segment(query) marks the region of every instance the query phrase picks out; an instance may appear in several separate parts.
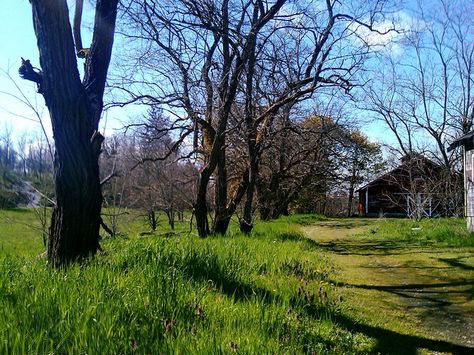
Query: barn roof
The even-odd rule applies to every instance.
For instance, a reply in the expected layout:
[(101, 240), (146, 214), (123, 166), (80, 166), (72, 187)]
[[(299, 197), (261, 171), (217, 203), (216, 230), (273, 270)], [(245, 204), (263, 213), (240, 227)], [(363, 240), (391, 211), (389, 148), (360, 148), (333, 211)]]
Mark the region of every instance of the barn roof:
[(362, 186), (358, 188), (355, 192), (358, 192), (372, 186), (376, 185), (380, 183), (395, 183), (393, 178), (397, 172), (402, 171), (410, 164), (413, 162), (421, 163), (426, 166), (430, 166), (433, 168), (438, 169), (442, 167), (430, 159), (418, 153), (412, 153), (406, 155), (400, 159), (401, 163), (395, 168), (385, 173)]
[(456, 148), (460, 146), (465, 146), (472, 147), (469, 149), (473, 149), (471, 148), (474, 147), (474, 131), (471, 131), (458, 138), (452, 142), (449, 146), (447, 150), (449, 152)]

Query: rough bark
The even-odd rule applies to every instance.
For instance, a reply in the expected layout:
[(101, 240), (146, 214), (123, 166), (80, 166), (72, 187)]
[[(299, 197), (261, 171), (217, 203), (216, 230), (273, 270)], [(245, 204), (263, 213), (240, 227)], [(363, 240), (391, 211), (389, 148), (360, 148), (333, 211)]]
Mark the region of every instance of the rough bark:
[(32, 0), (33, 21), (39, 49), (42, 72), (41, 89), (51, 118), (56, 150), (54, 165), (56, 205), (53, 211), (48, 243), (48, 259), (53, 266), (63, 265), (95, 254), (99, 248), (99, 231), (101, 220), (100, 214), (102, 201), (98, 161), (103, 137), (96, 131), (103, 108), (102, 100), (108, 67), (110, 60), (116, 16), (117, 0), (97, 0), (96, 19), (92, 46), (86, 61), (86, 75), (83, 84), (80, 79), (66, 0)]
[[(225, 134), (227, 127), (228, 119), (234, 102), (244, 69), (254, 48), (252, 45), (252, 40), (258, 33), (278, 12), (286, 0), (277, 0), (274, 5), (267, 9), (254, 5), (253, 18), (249, 32), (244, 36), (246, 41), (243, 42), (241, 52), (237, 55), (232, 47), (229, 32), (229, 1), (223, 1), (221, 9), (222, 19), (222, 27), (219, 32), (222, 39), (222, 73), (220, 77), (218, 89), (219, 105), (216, 116), (217, 118), (216, 132), (207, 163), (201, 174), (195, 206), (196, 221), (199, 235), (202, 237), (208, 236), (209, 232), (207, 217), (206, 196), (210, 176), (215, 170), (219, 163), (221, 154), (225, 154), (224, 150), (225, 144)], [(228, 214), (229, 210), (225, 209), (220, 205), (219, 220), (214, 223), (213, 232), (217, 233), (224, 234), (227, 229), (229, 218), (231, 217), (222, 212), (224, 211)], [(218, 188), (220, 193), (227, 189), (227, 182), (221, 184)]]
[(215, 226), (213, 232), (216, 234), (225, 234), (229, 226), (232, 215), (235, 213), (237, 207), (241, 201), (247, 190), (248, 186), (248, 182), (249, 174), (247, 169), (243, 174), (241, 180), (232, 197), (226, 206), (221, 215), (218, 222), (215, 221)]
[(200, 178), (198, 183), (198, 187), (196, 199), (193, 212), (196, 219), (196, 225), (199, 237), (206, 237), (210, 232), (209, 227), (207, 202), (206, 198), (207, 194), (207, 188), (211, 174), (211, 170), (212, 166), (208, 166), (213, 162), (209, 162), (207, 167), (201, 171)]
[(258, 157), (255, 145), (255, 140), (251, 138), (248, 143), (248, 148), (250, 159), (249, 164), (248, 181), (248, 185), (246, 191), (246, 197), (244, 207), (243, 217), (239, 222), (240, 230), (246, 234), (250, 233), (253, 228), (252, 218), (253, 216), (254, 196), (254, 192), (256, 188), (257, 181), (259, 172), (258, 169)]
[[(254, 122), (255, 113), (253, 99), (254, 94), (253, 92), (256, 56), (256, 36), (254, 35), (249, 37), (249, 43), (250, 51), (248, 63), (246, 85), (246, 93), (245, 118), (247, 138), (247, 148), (249, 159), (248, 185), (247, 188), (243, 216), (239, 222), (240, 230), (246, 234), (250, 233), (253, 228), (252, 218), (253, 214), (253, 208), (254, 192), (256, 181), (258, 174), (258, 160), (257, 135), (256, 122)], [(254, 20), (256, 19), (257, 13), (254, 11)]]
[(228, 225), (227, 206), (227, 198), (228, 192), (226, 161), (225, 147), (222, 147), (218, 160), (216, 173), (215, 184), (216, 182), (215, 191), (215, 214), (212, 229), (212, 234), (225, 234), (227, 230)]

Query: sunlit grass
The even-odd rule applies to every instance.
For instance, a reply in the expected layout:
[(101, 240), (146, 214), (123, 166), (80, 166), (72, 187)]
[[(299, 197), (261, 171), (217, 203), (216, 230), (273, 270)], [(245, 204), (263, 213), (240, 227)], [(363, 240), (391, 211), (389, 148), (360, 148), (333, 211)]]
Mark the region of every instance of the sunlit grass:
[(425, 219), (418, 221), (407, 219), (382, 219), (376, 220), (372, 227), (364, 235), (371, 238), (389, 240), (423, 246), (428, 245), (436, 247), (470, 247), (474, 246), (474, 235), (467, 233), (466, 220), (463, 218), (437, 218), (433, 219)]
[(326, 259), (320, 257), (292, 224), (278, 223), (259, 224), (251, 237), (235, 233), (225, 237), (200, 238), (185, 233), (166, 238), (154, 235), (139, 238), (136, 230), (131, 236), (104, 240), (103, 246), (106, 253), (82, 265), (76, 265), (64, 270), (53, 270), (46, 265), (44, 259), (9, 255), (0, 258), (0, 306), (1, 330), (0, 353), (216, 353), (237, 351), (243, 353), (334, 353), (360, 352), (370, 348), (371, 339), (359, 334), (354, 334), (338, 326), (334, 319), (340, 312), (341, 303), (333, 294), (327, 280), (331, 272), (331, 266)]
[(40, 223), (32, 209), (14, 209), (10, 210), (0, 210), (0, 255), (11, 255), (34, 256), (40, 254), (44, 249), (40, 227)]
[[(65, 270), (52, 270), (44, 259), (36, 257), (43, 249), (39, 231), (31, 228), (39, 225), (32, 211), (2, 211), (4, 218), (0, 222), (0, 242), (2, 246), (0, 261), (0, 353), (226, 353), (236, 351), (240, 353), (368, 353), (381, 348), (378, 339), (355, 330), (361, 322), (374, 323), (365, 316), (378, 320), (375, 308), (368, 313), (349, 311), (353, 298), (347, 293), (340, 299), (340, 271), (320, 245), (304, 236), (299, 226), (308, 226), (315, 222), (331, 223), (322, 217), (313, 215), (291, 216), (270, 222), (257, 222), (250, 236), (241, 235), (235, 221), (228, 235), (201, 239), (189, 230), (189, 216), (176, 224), (175, 234), (171, 232), (164, 215), (160, 215), (158, 229), (152, 234), (144, 216), (135, 211), (123, 215), (118, 230), (122, 233), (116, 238), (104, 237), (102, 243), (104, 253), (81, 265), (74, 265)], [(392, 238), (404, 245), (414, 227), (411, 221), (357, 220), (355, 226), (363, 225), (367, 232), (356, 237), (362, 240)], [(460, 238), (461, 222), (423, 221), (413, 240), (424, 243), (423, 231), (432, 238), (442, 238), (430, 229), (453, 230), (454, 239), (442, 239), (442, 243), (451, 243)], [(344, 282), (359, 281), (355, 274)], [(341, 256), (345, 263), (354, 259)], [(334, 227), (342, 230), (337, 221)]]
[(337, 286), (334, 291), (344, 298), (344, 309), (340, 324), (348, 324), (351, 329), (361, 331), (377, 340), (377, 344), (371, 351), (375, 353), (427, 353), (462, 353), (473, 353), (468, 347), (472, 338), (469, 326), (473, 313), (472, 284), (474, 268), (472, 237), (466, 232), (465, 219), (439, 219), (416, 221), (396, 219), (334, 219), (320, 222), (303, 229), (320, 249), (320, 253), (325, 256), (334, 264), (335, 272), (331, 273), (332, 284)]

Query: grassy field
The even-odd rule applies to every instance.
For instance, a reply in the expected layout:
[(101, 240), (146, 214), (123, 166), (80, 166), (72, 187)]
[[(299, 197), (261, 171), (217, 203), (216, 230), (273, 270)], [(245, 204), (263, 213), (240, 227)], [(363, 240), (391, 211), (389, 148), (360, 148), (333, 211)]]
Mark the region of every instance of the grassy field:
[[(168, 234), (162, 217), (162, 227), (155, 235), (139, 236), (147, 228), (142, 217), (127, 216), (128, 224), (121, 228), (124, 236), (102, 240), (105, 253), (82, 265), (76, 265), (64, 270), (51, 270), (38, 255), (42, 249), (40, 234), (34, 228), (36, 219), (31, 211), (4, 211), (0, 223), (0, 353), (124, 353), (241, 353), (245, 354), (264, 353), (371, 353), (383, 350), (378, 335), (367, 330), (371, 320), (361, 314), (340, 290), (337, 278), (341, 271), (320, 241), (316, 242), (305, 237), (302, 232), (318, 223), (331, 223), (316, 216), (292, 216), (268, 223), (258, 223), (250, 237), (243, 236), (234, 229), (227, 236), (202, 239), (187, 233), (188, 223), (184, 222), (177, 225), (178, 233)], [(367, 223), (361, 226), (335, 226), (335, 231), (354, 231), (358, 237), (365, 239), (376, 233), (383, 240), (383, 225)], [(421, 231), (414, 240), (420, 243), (426, 243)], [(460, 236), (442, 243), (459, 243)], [(404, 234), (398, 233), (397, 237), (403, 244)]]
[[(405, 354), (421, 352), (436, 353), (474, 353), (474, 258), (473, 237), (465, 232), (465, 221), (455, 219), (437, 219), (415, 222), (407, 220), (381, 219), (370, 220), (358, 219), (324, 221), (305, 227), (305, 232), (320, 248), (322, 254), (334, 265), (335, 271), (330, 279), (335, 288), (334, 292), (344, 297), (345, 313), (352, 328), (377, 339), (376, 352)], [(357, 320), (356, 325), (351, 322)]]
[(4, 256), (9, 255), (14, 257), (19, 256), (27, 256), (32, 257), (41, 253), (44, 248), (41, 236), (40, 223), (33, 210), (21, 209), (13, 209), (11, 210), (0, 210), (0, 255)]

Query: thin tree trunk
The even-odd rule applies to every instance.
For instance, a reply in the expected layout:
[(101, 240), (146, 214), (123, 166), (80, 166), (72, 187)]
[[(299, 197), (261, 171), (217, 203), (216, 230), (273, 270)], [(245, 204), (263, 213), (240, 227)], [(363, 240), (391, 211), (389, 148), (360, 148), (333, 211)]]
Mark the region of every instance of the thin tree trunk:
[(250, 233), (253, 228), (252, 218), (253, 216), (254, 197), (254, 193), (256, 186), (258, 175), (258, 158), (256, 153), (254, 141), (249, 143), (250, 162), (249, 175), (249, 180), (246, 192), (246, 200), (245, 200), (243, 216), (239, 224), (242, 232), (246, 234)]
[[(355, 161), (352, 161), (352, 165), (351, 174), (349, 182), (348, 196), (347, 213), (347, 217), (351, 217), (352, 213), (352, 206), (354, 194), (354, 189), (356, 178), (357, 171), (356, 170), (356, 165), (358, 164), (357, 160), (353, 160)], [(355, 154), (358, 154), (357, 150)]]
[(172, 231), (173, 229), (174, 231), (174, 224), (175, 220), (174, 215), (174, 209), (172, 208), (170, 208), (165, 210), (168, 220), (169, 225)]
[[(223, 234), (227, 229), (230, 217), (228, 209), (224, 208), (223, 196), (227, 194), (227, 182), (223, 182), (222, 174), (225, 169), (225, 134), (230, 113), (240, 82), (240, 78), (251, 53), (254, 49), (253, 43), (251, 39), (255, 40), (257, 33), (271, 20), (284, 4), (284, 0), (278, 0), (275, 4), (265, 11), (264, 7), (254, 4), (251, 32), (247, 36), (247, 41), (242, 43), (242, 52), (236, 55), (232, 46), (229, 33), (229, 0), (224, 0), (221, 7), (222, 21), (222, 27), (219, 32), (222, 39), (221, 51), (223, 59), (222, 70), (218, 87), (218, 93), (220, 104), (217, 114), (217, 126), (215, 130), (215, 135), (209, 159), (206, 166), (201, 173), (201, 177), (195, 206), (196, 218), (199, 235), (203, 237), (208, 234), (207, 219), (206, 194), (210, 176), (214, 171), (220, 160), (220, 155), (224, 156), (224, 164), (221, 163), (221, 170), (219, 171), (218, 182), (218, 209), (212, 232)], [(262, 11), (259, 18), (258, 13)]]
[(226, 158), (226, 154), (224, 144), (222, 148), (218, 159), (217, 168), (215, 190), (215, 212), (213, 224), (212, 229), (212, 234), (225, 234), (227, 230), (229, 224), (230, 218), (228, 215), (227, 206), (227, 179)]
[(348, 194), (348, 198), (347, 213), (347, 217), (351, 217), (352, 213), (352, 206), (354, 195), (354, 184), (351, 180)]
[[(245, 117), (247, 136), (247, 145), (249, 161), (249, 173), (248, 184), (246, 194), (246, 200), (244, 206), (243, 218), (240, 221), (240, 230), (246, 234), (250, 233), (253, 228), (252, 220), (253, 214), (253, 205), (255, 184), (258, 174), (258, 162), (257, 133), (255, 118), (255, 112), (253, 100), (253, 91), (256, 55), (256, 35), (249, 36), (249, 49), (250, 47), (247, 72), (246, 89), (246, 96)], [(254, 21), (257, 17), (257, 12), (254, 12)]]
[(258, 197), (259, 203), (258, 208), (260, 216), (260, 219), (264, 221), (268, 221), (270, 217), (269, 199), (268, 192), (262, 180), (261, 179), (257, 180), (255, 187), (258, 195)]
[(246, 170), (242, 176), (242, 180), (241, 180), (230, 201), (226, 207), (222, 217), (219, 222), (218, 229), (215, 233), (220, 234), (225, 234), (229, 226), (232, 215), (235, 213), (237, 207), (241, 201), (244, 195), (247, 190), (248, 184), (248, 170)]
[(201, 177), (199, 181), (197, 194), (196, 201), (194, 207), (194, 215), (196, 219), (196, 225), (199, 237), (206, 237), (209, 233), (209, 226), (207, 212), (208, 214), (206, 195), (207, 197), (207, 188), (209, 179), (207, 176), (202, 174), (206, 171), (201, 172)]

